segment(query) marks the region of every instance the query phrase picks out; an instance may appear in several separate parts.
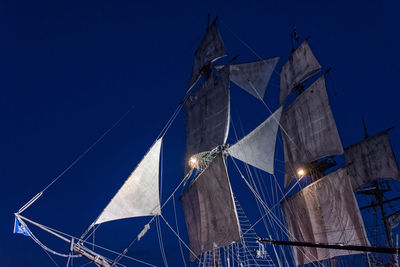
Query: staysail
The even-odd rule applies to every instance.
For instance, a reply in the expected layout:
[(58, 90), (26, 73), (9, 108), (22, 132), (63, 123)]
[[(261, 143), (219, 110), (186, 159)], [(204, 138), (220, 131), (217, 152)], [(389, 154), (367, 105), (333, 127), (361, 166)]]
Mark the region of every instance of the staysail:
[[(184, 105), (185, 110), (186, 128), (186, 156), (187, 162), (191, 156), (200, 152), (212, 150), (214, 148), (225, 143), (228, 133), (230, 108), (229, 95), (229, 64), (223, 68), (210, 76), (201, 87), (196, 90), (193, 94), (188, 97)], [(186, 172), (189, 171), (187, 167)]]
[(277, 132), (281, 115), (282, 107), (281, 107), (276, 111), (267, 119), (255, 129), (228, 149), (228, 153), (232, 156), (246, 163), (272, 174), (274, 173), (274, 156)]
[(305, 41), (294, 51), (289, 59), (281, 69), (280, 78), (280, 104), (282, 105), (295, 86), (309, 78), (320, 70), (321, 66), (312, 52), (310, 47), (307, 41)]
[[(294, 241), (330, 244), (339, 244), (369, 246), (364, 226), (355, 197), (351, 188), (350, 178), (345, 167), (334, 172), (315, 182), (287, 199), (283, 202), (283, 206), (288, 228), (290, 234), (289, 239)], [(356, 251), (327, 249), (320, 248), (295, 247), (294, 250), (296, 264), (301, 265), (338, 256), (361, 253)]]
[[(240, 228), (229, 181), (225, 163), (223, 156), (220, 153), (210, 164), (185, 191), (181, 197), (187, 226), (191, 251), (195, 253), (196, 257), (202, 253), (211, 250), (216, 247), (221, 247), (240, 241)], [(192, 262), (196, 258), (191, 254), (190, 258)]]
[(200, 44), (195, 52), (195, 55), (193, 67), (189, 83), (189, 91), (200, 77), (203, 71), (203, 68), (214, 61), (222, 57), (226, 56), (226, 51), (224, 46), (223, 41), (216, 25), (216, 18), (211, 25), (212, 26), (207, 27), (207, 31)]
[(358, 143), (351, 145), (344, 150), (346, 162), (347, 162), (349, 170), (352, 175), (351, 183), (354, 191), (358, 189), (364, 185), (378, 179), (389, 178), (400, 180), (400, 171), (392, 147), (388, 130), (369, 137)]
[(334, 155), (343, 154), (343, 149), (330, 106), (325, 86), (325, 80), (323, 75), (300, 95), (295, 100), (287, 109), (282, 112), (281, 123), (285, 156), (285, 188), (294, 178), (294, 174), (295, 170), (303, 165), (324, 157)]
[(162, 137), (155, 142), (155, 143), (125, 182), (100, 215), (95, 222), (96, 225), (104, 222), (121, 219), (133, 217), (156, 215), (161, 214), (159, 195), (159, 166), (160, 152), (162, 141)]
[(231, 65), (230, 70), (230, 77), (231, 81), (258, 99), (263, 99), (267, 85), (278, 61), (279, 61), (279, 57), (274, 57), (276, 58), (272, 58), (254, 62), (239, 64)]

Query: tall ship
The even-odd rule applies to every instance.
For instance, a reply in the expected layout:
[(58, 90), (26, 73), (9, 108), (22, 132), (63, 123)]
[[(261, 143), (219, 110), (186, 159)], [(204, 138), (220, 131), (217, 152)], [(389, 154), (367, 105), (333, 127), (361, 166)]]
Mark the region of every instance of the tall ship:
[[(358, 266), (398, 266), (398, 240), (390, 231), (400, 223), (400, 214), (395, 205), (400, 198), (392, 190), (400, 178), (400, 172), (390, 140), (391, 127), (378, 133), (369, 134), (365, 121), (360, 131), (365, 137), (349, 147), (343, 147), (329, 101), (326, 82), (330, 69), (324, 69), (312, 51), (307, 39), (300, 41), (295, 29), (292, 33), (292, 50), (285, 60), (278, 58), (257, 58), (252, 62), (240, 62), (240, 56), (228, 55), (215, 18), (207, 24), (206, 30), (194, 54), (194, 61), (187, 88), (182, 89), (183, 98), (162, 130), (136, 167), (101, 212), (80, 236), (62, 232), (63, 226), (48, 226), (45, 221), (35, 221), (24, 214), (61, 176), (57, 177), (15, 213), (14, 233), (26, 235), (42, 248), (57, 265), (55, 257), (63, 258), (65, 266), (93, 264), (100, 266), (158, 266), (152, 257), (134, 257), (130, 253), (141, 245), (142, 240), (151, 236), (162, 257), (163, 265), (168, 266), (168, 254), (164, 249), (161, 226), (166, 227), (178, 245), (174, 254), (182, 254), (181, 266), (346, 266), (353, 261)], [(262, 105), (269, 114), (261, 124), (239, 137), (240, 123), (232, 119), (235, 107), (231, 106), (231, 86), (254, 97), (254, 105)], [(128, 234), (134, 238), (120, 252), (108, 249), (106, 244), (97, 244), (94, 237), (100, 225), (108, 225), (108, 231), (116, 221), (125, 219), (143, 221), (140, 231)], [(185, 113), (186, 141), (185, 162), (163, 167), (163, 155), (168, 156), (168, 151), (162, 147), (168, 131), (181, 111)], [(182, 176), (168, 196), (161, 196), (163, 168), (182, 168)], [(263, 99), (271, 77), (275, 72), (280, 78), (278, 106), (273, 109)], [(367, 225), (376, 221), (384, 235), (379, 239), (370, 234)], [(45, 244), (51, 236), (62, 241), (65, 248), (62, 252)], [(177, 212), (183, 214), (186, 228), (179, 228)], [(164, 212), (167, 205), (173, 205), (173, 221)], [(173, 183), (177, 178), (164, 177), (164, 183)], [(362, 213), (375, 214), (374, 218), (367, 219)], [(250, 198), (253, 204), (246, 207), (241, 202), (248, 203)], [(249, 213), (258, 215), (257, 219), (250, 218)], [(241, 188), (236, 193), (234, 184)]]

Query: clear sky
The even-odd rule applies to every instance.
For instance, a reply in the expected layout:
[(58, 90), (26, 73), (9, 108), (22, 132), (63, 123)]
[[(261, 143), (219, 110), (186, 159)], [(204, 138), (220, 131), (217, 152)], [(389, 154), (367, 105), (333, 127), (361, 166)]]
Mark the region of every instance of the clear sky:
[[(79, 236), (94, 220), (152, 144), (186, 92), (195, 50), (207, 25), (207, 14), (219, 16), (219, 28), (230, 57), (240, 55), (236, 62), (246, 62), (259, 59), (248, 47), (264, 58), (277, 56), (281, 57), (264, 99), (273, 110), (278, 107), (279, 70), (290, 54), (290, 33), (294, 23), (302, 40), (310, 35), (310, 45), (324, 69), (332, 67), (327, 83), (331, 104), (343, 144), (347, 146), (363, 137), (362, 118), (371, 134), (395, 125), (391, 135), (396, 156), (400, 159), (399, 76), (400, 21), (398, 17), (400, 6), (397, 1), (290, 1), (282, 0), (255, 1), (102, 1), (4, 1), (0, 2), (0, 119), (2, 127), (0, 134), (1, 213), (0, 230), (0, 257), (2, 266), (54, 266), (52, 262), (39, 246), (26, 237), (12, 234), (14, 220), (13, 213), (40, 191), (133, 106), (132, 110), (119, 125), (115, 128), (25, 212), (26, 216), (45, 225)], [(182, 177), (184, 162), (184, 117), (181, 113), (164, 139), (163, 199), (167, 198)], [(148, 217), (104, 224), (95, 234), (96, 243), (121, 252), (148, 221)], [(232, 113), (242, 112), (243, 134), (255, 127), (269, 115), (261, 103), (234, 87), (232, 91)], [(128, 254), (162, 266), (154, 223), (150, 233)], [(166, 252), (171, 266), (181, 266), (179, 248), (176, 239), (162, 222)], [(31, 227), (44, 243), (56, 247), (58, 251), (67, 252), (68, 246)], [(164, 214), (169, 223), (175, 224), (172, 206), (168, 206)], [(185, 231), (181, 207), (177, 200), (177, 210), (181, 233)], [(65, 265), (65, 259), (55, 258), (58, 264)]]

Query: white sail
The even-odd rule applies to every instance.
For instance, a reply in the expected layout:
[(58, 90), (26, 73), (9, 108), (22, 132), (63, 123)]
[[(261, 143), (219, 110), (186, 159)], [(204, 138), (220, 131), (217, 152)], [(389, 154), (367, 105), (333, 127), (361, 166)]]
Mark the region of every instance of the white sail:
[(334, 118), (329, 103), (328, 97), (325, 86), (325, 80), (323, 76), (316, 81), (295, 100), (287, 109), (282, 112), (281, 123), (285, 156), (285, 188), (295, 177), (295, 170), (303, 165), (327, 156), (343, 154), (343, 149)]
[(185, 110), (186, 130), (186, 163), (190, 157), (200, 152), (211, 150), (216, 147), (224, 144), (227, 138), (229, 127), (229, 114), (230, 109), (229, 94), (229, 64), (216, 73), (210, 76), (201, 87), (196, 90), (186, 101), (184, 105)]
[(200, 77), (205, 66), (222, 57), (226, 56), (226, 51), (224, 47), (223, 41), (216, 25), (216, 18), (211, 26), (207, 27), (207, 31), (200, 44), (195, 52), (195, 57), (192, 71), (189, 83), (189, 91)]
[(388, 131), (383, 131), (383, 132), (367, 138), (359, 143), (351, 145), (345, 149), (345, 158), (352, 175), (351, 183), (354, 191), (366, 184), (378, 179), (389, 178), (400, 180), (400, 172), (392, 147)]
[(259, 61), (248, 63), (231, 65), (230, 70), (230, 77), (231, 81), (258, 99), (263, 99), (265, 92), (271, 76), (280, 57), (274, 57), (276, 58), (267, 59)]
[(274, 156), (277, 132), (282, 110), (282, 106), (267, 119), (255, 129), (228, 149), (228, 153), (232, 156), (246, 163), (272, 174), (274, 173)]
[[(237, 213), (232, 194), (225, 163), (223, 157), (220, 153), (210, 164), (185, 191), (180, 199), (183, 205), (188, 232), (191, 251), (197, 256), (216, 247), (221, 247), (240, 241), (240, 228)], [(195, 259), (194, 255), (190, 254), (191, 262)]]
[(161, 214), (159, 195), (159, 167), (160, 151), (162, 142), (162, 138), (159, 138), (151, 148), (138, 165), (100, 215), (95, 222), (96, 225), (104, 222), (133, 217), (148, 216)]
[(295, 86), (304, 81), (313, 75), (321, 69), (321, 66), (315, 57), (310, 48), (307, 41), (305, 41), (294, 51), (289, 59), (281, 69), (280, 78), (280, 104), (282, 105)]
[[(283, 206), (286, 220), (290, 234), (289, 238), (293, 241), (330, 244), (343, 244), (350, 245), (369, 246), (363, 222), (360, 214), (358, 205), (351, 188), (350, 178), (345, 168), (336, 171), (315, 182), (287, 199), (283, 202)], [(313, 262), (344, 255), (357, 254), (362, 252), (343, 250), (339, 250), (320, 248), (294, 247), (295, 258), (297, 266)]]

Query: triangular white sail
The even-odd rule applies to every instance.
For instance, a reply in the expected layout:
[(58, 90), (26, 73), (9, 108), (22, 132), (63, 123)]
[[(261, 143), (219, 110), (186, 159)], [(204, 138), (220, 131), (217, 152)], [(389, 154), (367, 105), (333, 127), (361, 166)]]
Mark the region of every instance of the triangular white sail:
[(267, 119), (250, 133), (228, 149), (228, 153), (232, 156), (246, 163), (272, 174), (274, 173), (274, 156), (277, 132), (282, 110), (282, 106)]
[[(341, 244), (350, 245), (369, 246), (364, 226), (357, 202), (352, 191), (349, 177), (346, 168), (342, 168), (313, 183), (299, 192), (291, 196), (283, 202), (283, 206), (289, 232), (289, 239), (294, 241), (329, 244)], [(313, 262), (344, 255), (358, 254), (362, 252), (344, 250), (339, 250), (320, 248), (298, 247), (293, 247), (297, 266)]]
[(289, 59), (281, 69), (280, 78), (280, 104), (282, 105), (295, 86), (309, 78), (321, 69), (321, 66), (315, 57), (310, 48), (307, 41), (305, 41), (294, 51)]
[(345, 149), (345, 158), (352, 176), (351, 182), (354, 191), (366, 184), (378, 179), (391, 178), (400, 180), (400, 172), (392, 147), (388, 131), (384, 131), (373, 136), (371, 136), (356, 144), (351, 145)]
[(296, 177), (295, 172), (297, 168), (304, 167), (303, 165), (327, 156), (343, 154), (343, 149), (334, 118), (329, 103), (328, 97), (325, 86), (325, 80), (323, 75), (300, 95), (295, 100), (289, 107), (282, 112), (281, 123), (285, 156), (285, 188)]
[(127, 218), (143, 216), (148, 216), (161, 214), (159, 195), (159, 167), (160, 151), (162, 142), (162, 138), (159, 138), (151, 148), (138, 165), (100, 215), (94, 223), (98, 224), (109, 221)]
[(230, 70), (230, 77), (231, 81), (258, 99), (263, 99), (264, 95), (272, 73), (276, 65), (279, 60), (279, 56), (274, 58), (248, 63), (231, 65)]
[(193, 86), (197, 82), (201, 75), (205, 66), (222, 57), (226, 56), (226, 51), (224, 47), (223, 41), (221, 36), (216, 25), (216, 18), (210, 27), (208, 27), (206, 33), (198, 47), (195, 53), (195, 57), (192, 71), (189, 83), (189, 91)]

